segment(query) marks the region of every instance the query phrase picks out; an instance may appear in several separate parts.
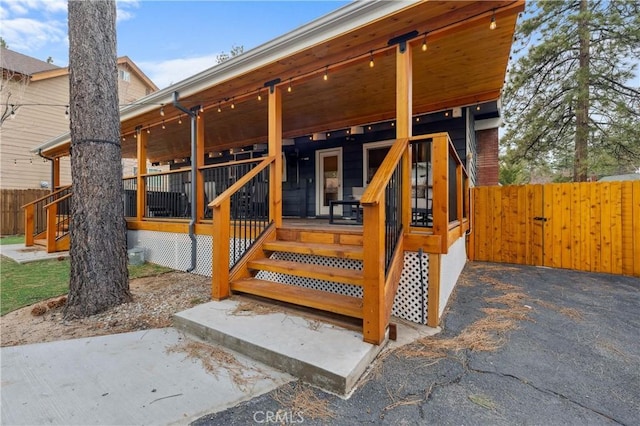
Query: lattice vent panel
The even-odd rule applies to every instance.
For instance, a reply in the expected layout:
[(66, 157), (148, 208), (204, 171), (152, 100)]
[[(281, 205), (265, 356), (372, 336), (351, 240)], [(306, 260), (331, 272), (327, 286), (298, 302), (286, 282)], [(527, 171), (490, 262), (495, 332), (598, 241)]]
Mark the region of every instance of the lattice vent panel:
[[(140, 247), (144, 248), (145, 260), (156, 264), (178, 270), (186, 271), (191, 265), (191, 240), (188, 234), (151, 231), (139, 230), (141, 231), (128, 231), (128, 247)], [(196, 268), (193, 272), (200, 275), (211, 276), (211, 261), (212, 245), (210, 236), (200, 235), (196, 235)]]

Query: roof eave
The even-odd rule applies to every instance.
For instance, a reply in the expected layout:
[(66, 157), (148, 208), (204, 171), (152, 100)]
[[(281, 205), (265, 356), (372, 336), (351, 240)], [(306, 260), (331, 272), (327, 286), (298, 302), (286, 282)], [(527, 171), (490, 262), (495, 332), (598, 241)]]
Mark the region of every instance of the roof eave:
[[(246, 73), (310, 47), (390, 14), (411, 6), (421, 0), (386, 1), (376, 0), (377, 1), (353, 2), (290, 32), (237, 56), (138, 100), (135, 104), (120, 109), (120, 118), (121, 122), (131, 119), (139, 115), (158, 109), (160, 105), (173, 103), (173, 93), (178, 92), (181, 97), (188, 97), (239, 75)], [(65, 133), (42, 144), (31, 151), (35, 153), (45, 151), (70, 141), (70, 133)]]

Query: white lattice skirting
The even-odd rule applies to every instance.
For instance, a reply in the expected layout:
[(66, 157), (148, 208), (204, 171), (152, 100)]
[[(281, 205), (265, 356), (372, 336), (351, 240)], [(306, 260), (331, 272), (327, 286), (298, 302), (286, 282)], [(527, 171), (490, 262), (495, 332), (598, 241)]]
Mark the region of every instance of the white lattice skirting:
[[(404, 265), (392, 311), (393, 315), (413, 322), (426, 324), (429, 266), (429, 256), (424, 252), (421, 257), (418, 252), (404, 252)], [(191, 241), (188, 234), (129, 230), (128, 235), (129, 248), (138, 247), (144, 248), (145, 260), (174, 269), (186, 271), (191, 263)], [(341, 294), (362, 297), (362, 287), (261, 271), (256, 277), (263, 279)], [(274, 258), (351, 269), (362, 269), (362, 261), (285, 253), (274, 253)], [(193, 273), (211, 277), (212, 236), (196, 235), (196, 267)]]

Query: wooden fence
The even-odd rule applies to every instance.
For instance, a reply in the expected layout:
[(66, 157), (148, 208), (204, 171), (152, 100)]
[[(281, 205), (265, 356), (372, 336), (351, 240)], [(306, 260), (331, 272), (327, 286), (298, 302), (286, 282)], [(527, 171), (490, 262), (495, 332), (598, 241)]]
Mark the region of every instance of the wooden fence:
[(51, 192), (45, 189), (29, 189), (25, 190), (9, 189), (2, 189), (0, 192), (0, 203), (2, 211), (0, 230), (0, 235), (15, 235), (24, 234), (24, 212), (22, 206), (43, 196)]
[(469, 255), (472, 260), (512, 263), (627, 275), (640, 277), (640, 181), (610, 182), (489, 187), (472, 188), (473, 224), (469, 247)]

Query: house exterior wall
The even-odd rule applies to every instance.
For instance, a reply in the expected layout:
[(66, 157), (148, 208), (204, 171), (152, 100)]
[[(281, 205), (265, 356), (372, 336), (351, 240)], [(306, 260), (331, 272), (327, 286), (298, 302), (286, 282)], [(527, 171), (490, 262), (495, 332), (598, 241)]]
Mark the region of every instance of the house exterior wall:
[(477, 178), (476, 185), (481, 186), (487, 186), (498, 185), (499, 179), (499, 168), (498, 157), (499, 153), (498, 134), (498, 127), (492, 129), (480, 130), (476, 131), (477, 149)]
[[(29, 82), (22, 90), (16, 88), (11, 92), (23, 94), (11, 101), (21, 105), (17, 110), (15, 118), (6, 120), (0, 128), (0, 189), (30, 189), (51, 187), (51, 163), (34, 154), (30, 150), (48, 140), (69, 131), (69, 119), (64, 113), (69, 102), (69, 79), (67, 75)], [(146, 94), (146, 84), (135, 74), (131, 72), (129, 82), (119, 81), (120, 104), (131, 102)], [(62, 158), (60, 163), (61, 185), (71, 184), (70, 158)], [(119, 68), (127, 67), (127, 64), (120, 64)]]
[[(69, 95), (69, 81), (67, 75), (33, 82), (27, 84), (20, 99), (15, 99), (16, 104), (27, 104), (17, 108), (14, 119), (7, 119), (0, 129), (0, 188), (31, 189), (45, 187), (51, 187), (51, 163), (30, 152), (32, 148), (45, 141), (69, 130), (69, 122), (65, 113), (65, 107), (68, 103)], [(69, 160), (61, 162), (61, 184), (68, 183), (70, 174)]]

